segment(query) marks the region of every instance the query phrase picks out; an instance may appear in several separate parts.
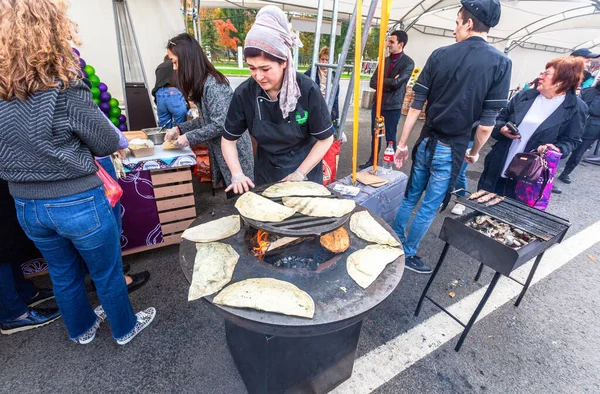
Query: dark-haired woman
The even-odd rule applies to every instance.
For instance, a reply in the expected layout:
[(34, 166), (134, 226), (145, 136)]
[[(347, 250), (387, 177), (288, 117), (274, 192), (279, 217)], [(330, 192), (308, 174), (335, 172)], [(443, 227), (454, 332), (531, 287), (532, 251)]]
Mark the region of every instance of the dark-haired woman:
[(299, 39), (291, 33), (284, 13), (275, 6), (266, 6), (259, 11), (254, 24), (246, 36), (244, 54), (252, 76), (235, 90), (225, 124), (225, 132), (221, 143), (224, 157), (233, 176), (232, 183), (227, 189), (241, 194), (254, 186), (249, 173), (242, 168), (236, 148), (248, 130), (257, 142), (257, 154), (254, 174), (257, 185), (281, 181), (296, 181), (309, 180), (322, 183), (322, 160), (333, 141), (333, 125), (325, 102), (317, 85), (308, 77), (295, 71), (290, 50), (291, 46), (301, 46)]
[[(216, 70), (205, 55), (198, 42), (193, 36), (183, 33), (169, 40), (167, 47), (168, 56), (172, 62), (175, 73), (175, 83), (185, 96), (194, 101), (199, 111), (199, 117), (181, 124), (167, 131), (165, 141), (174, 141), (175, 145), (182, 147), (190, 145), (197, 145), (206, 142), (212, 159), (212, 182), (216, 187), (222, 180), (226, 186), (231, 184), (232, 175), (227, 166), (221, 150), (221, 137), (224, 133), (224, 125), (226, 116), (232, 97), (232, 90), (226, 77)], [(239, 158), (240, 168), (249, 175), (253, 176), (253, 156), (251, 138), (247, 135), (240, 139), (236, 152)]]

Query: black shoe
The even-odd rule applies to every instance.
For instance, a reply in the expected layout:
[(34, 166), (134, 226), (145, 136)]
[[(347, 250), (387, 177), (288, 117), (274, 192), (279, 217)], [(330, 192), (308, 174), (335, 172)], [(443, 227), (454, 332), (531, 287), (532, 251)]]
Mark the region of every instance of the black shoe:
[(551, 192), (555, 194), (562, 194), (562, 190), (558, 187), (555, 185), (557, 184), (553, 184), (553, 186)]
[(432, 268), (427, 265), (422, 261), (420, 257), (416, 256), (408, 256), (405, 260), (405, 268), (417, 273), (428, 274), (432, 273)]
[(141, 272), (136, 274), (128, 275), (132, 278), (132, 282), (128, 285), (127, 284), (128, 292), (129, 293), (131, 293), (142, 287), (142, 286), (146, 284), (150, 277), (150, 273), (147, 271), (143, 271)]
[(569, 174), (568, 174), (564, 172), (558, 177), (558, 179), (567, 184), (570, 184), (572, 182), (570, 178)]
[(2, 334), (9, 335), (18, 332), (36, 328), (46, 325), (59, 318), (61, 314), (57, 308), (37, 309), (39, 308), (28, 308), (28, 316), (23, 318), (18, 318), (8, 322), (0, 323), (0, 331)]
[(123, 264), (123, 270), (124, 274), (127, 274), (130, 270), (130, 264)]
[(27, 306), (32, 307), (33, 307), (46, 301), (54, 298), (53, 290), (49, 289), (38, 289), (38, 293), (27, 302)]
[(358, 166), (358, 167), (360, 170), (368, 168), (373, 166), (373, 162), (371, 161), (367, 161), (367, 162), (363, 164)]

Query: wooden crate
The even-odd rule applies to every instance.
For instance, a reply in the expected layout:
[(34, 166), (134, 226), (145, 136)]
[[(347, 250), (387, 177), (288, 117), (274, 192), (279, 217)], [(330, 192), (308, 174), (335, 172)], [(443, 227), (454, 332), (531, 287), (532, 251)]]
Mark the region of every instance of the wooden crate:
[(191, 167), (183, 167), (179, 168), (162, 170), (152, 170), (151, 174), (158, 212), (164, 239), (163, 243), (127, 250), (122, 255), (127, 255), (179, 243), (181, 239), (181, 234), (192, 222), (197, 216), (193, 191)]

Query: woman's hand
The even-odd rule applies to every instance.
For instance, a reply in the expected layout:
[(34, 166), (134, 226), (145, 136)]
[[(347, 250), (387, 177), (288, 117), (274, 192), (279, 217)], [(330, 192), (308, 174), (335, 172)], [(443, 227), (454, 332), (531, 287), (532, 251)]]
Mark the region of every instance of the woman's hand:
[(179, 132), (177, 128), (175, 126), (174, 128), (168, 129), (166, 132), (164, 139), (164, 141), (168, 141), (166, 142), (177, 140), (179, 136)]
[(254, 188), (255, 186), (251, 179), (242, 173), (232, 174), (232, 181), (230, 185), (225, 189), (225, 193), (226, 192), (233, 190), (235, 194), (241, 194), (248, 191), (250, 188)]
[(538, 147), (537, 151), (539, 154), (543, 154), (548, 150), (550, 149), (560, 152), (560, 149), (554, 145), (552, 144), (546, 144)]
[(287, 181), (294, 182), (304, 181), (307, 180), (306, 174), (304, 173), (299, 169), (296, 170), (296, 171), (286, 177), (282, 180), (283, 182)]
[(406, 145), (402, 146), (398, 144), (394, 157), (394, 163), (397, 168), (400, 169), (405, 162), (408, 162), (408, 149)]
[(504, 126), (500, 129), (500, 133), (506, 137), (512, 140), (519, 139), (520, 137), (519, 135), (515, 135), (511, 133), (509, 128), (505, 126)]
[[(175, 146), (179, 148), (183, 148), (189, 146), (189, 142), (187, 139), (186, 135), (182, 135), (178, 137), (174, 143)], [(165, 135), (165, 139), (166, 141), (166, 137)]]

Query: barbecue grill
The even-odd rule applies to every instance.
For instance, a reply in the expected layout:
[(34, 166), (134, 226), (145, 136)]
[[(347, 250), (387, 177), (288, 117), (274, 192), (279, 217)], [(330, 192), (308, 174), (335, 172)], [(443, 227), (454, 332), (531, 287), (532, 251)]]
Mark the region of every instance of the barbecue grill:
[[(424, 299), (427, 299), (451, 317), (465, 328), (454, 350), (459, 351), (470, 330), (494, 289), (501, 275), (506, 276), (524, 287), (514, 305), (518, 307), (527, 291), (532, 279), (545, 251), (554, 244), (561, 242), (570, 226), (569, 221), (543, 211), (535, 209), (510, 198), (506, 198), (498, 204), (491, 206), (458, 195), (456, 201), (475, 211), (457, 218), (445, 218), (439, 237), (444, 240), (445, 244), (438, 262), (420, 298), (415, 313), (415, 317), (419, 315)], [(427, 295), (429, 289), (441, 267), (450, 245), (481, 262), (474, 280), (478, 282), (484, 265), (493, 269), (495, 273), (482, 299), (467, 323), (462, 322), (438, 303)], [(466, 223), (482, 213), (535, 236), (537, 239), (517, 249), (505, 245), (470, 227)], [(525, 283), (520, 282), (510, 276), (511, 272), (533, 258), (536, 258)]]
[[(369, 243), (355, 236), (350, 230), (347, 217), (328, 222), (320, 219), (293, 216), (280, 223), (265, 223), (244, 219), (245, 224), (238, 234), (220, 241), (231, 245), (240, 255), (231, 283), (250, 278), (268, 277), (288, 281), (310, 294), (315, 303), (315, 316), (310, 319), (218, 305), (212, 303), (214, 295), (203, 299), (210, 308), (225, 319), (225, 329), (228, 347), (244, 383), (250, 393), (326, 393), (350, 377), (363, 319), (391, 294), (401, 279), (404, 266), (404, 255), (389, 265), (372, 285), (364, 290), (351, 279), (346, 270), (346, 258), (355, 251), (364, 248)], [(313, 255), (313, 249), (320, 249), (318, 236), (341, 226), (345, 227), (351, 239), (350, 248), (341, 254), (330, 255), (314, 269), (281, 268), (255, 257), (248, 240), (253, 238), (257, 230), (268, 231), (282, 235), (300, 237), (309, 234), (315, 240), (283, 248), (278, 254), (290, 256), (301, 252)], [(187, 280), (191, 282), (196, 251), (194, 242), (183, 239), (180, 246), (180, 263)], [(198, 217), (190, 226), (195, 226), (206, 222), (238, 213), (231, 200), (213, 210)], [(386, 223), (376, 218), (390, 233), (394, 234)], [(365, 209), (357, 205), (355, 212)], [(293, 227), (298, 225), (297, 232), (293, 232)]]

